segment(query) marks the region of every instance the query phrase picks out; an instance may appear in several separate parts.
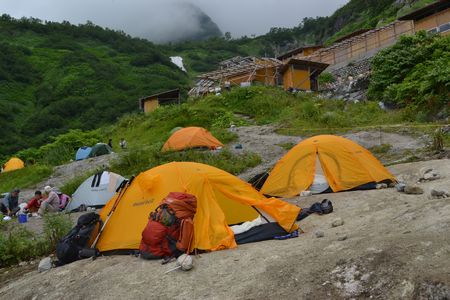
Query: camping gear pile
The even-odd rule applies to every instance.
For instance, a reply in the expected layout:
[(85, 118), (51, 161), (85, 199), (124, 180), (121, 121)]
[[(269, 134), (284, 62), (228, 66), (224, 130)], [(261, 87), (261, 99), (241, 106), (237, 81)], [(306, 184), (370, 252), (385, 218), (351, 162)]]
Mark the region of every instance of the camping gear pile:
[(58, 242), (56, 252), (58, 260), (58, 265), (62, 265), (70, 263), (85, 257), (87, 256), (83, 254), (83, 250), (88, 249), (88, 243), (94, 230), (101, 223), (100, 216), (94, 212), (90, 212), (80, 216), (75, 227), (71, 229), (71, 231)]
[(193, 219), (196, 212), (197, 200), (195, 196), (185, 193), (179, 193), (171, 192), (154, 211), (150, 213), (149, 220), (142, 234), (142, 239), (139, 247), (140, 253), (142, 258), (150, 259), (157, 258), (177, 257), (184, 252), (188, 252), (194, 236), (194, 226)]

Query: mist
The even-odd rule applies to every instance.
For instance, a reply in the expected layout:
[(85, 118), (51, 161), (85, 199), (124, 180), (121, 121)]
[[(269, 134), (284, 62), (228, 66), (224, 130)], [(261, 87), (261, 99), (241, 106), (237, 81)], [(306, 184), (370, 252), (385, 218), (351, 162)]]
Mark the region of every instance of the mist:
[(65, 20), (75, 24), (85, 23), (89, 20), (98, 25), (117, 30), (122, 30), (133, 36), (146, 38), (158, 43), (179, 40), (196, 33), (201, 29), (200, 20), (202, 16), (202, 11), (216, 23), (222, 32), (230, 32), (234, 38), (242, 36), (260, 35), (269, 31), (271, 27), (292, 27), (298, 25), (304, 17), (326, 16), (331, 14), (338, 8), (345, 4), (348, 0), (241, 0), (216, 1), (208, 0), (193, 0), (189, 1), (167, 0), (129, 0), (125, 1), (113, 0), (41, 0), (37, 1), (29, 0), (1, 0), (0, 5), (0, 14), (6, 13), (16, 18), (27, 17), (33, 17), (41, 19), (60, 22)]

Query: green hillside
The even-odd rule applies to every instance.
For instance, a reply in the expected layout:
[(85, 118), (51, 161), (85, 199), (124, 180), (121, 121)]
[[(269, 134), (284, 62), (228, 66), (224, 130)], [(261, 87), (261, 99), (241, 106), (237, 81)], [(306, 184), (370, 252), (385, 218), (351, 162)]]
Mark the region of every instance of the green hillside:
[(164, 50), (145, 40), (132, 38), (122, 33), (109, 30), (90, 24), (75, 26), (68, 23), (46, 23), (33, 19), (14, 20), (5, 15), (0, 18), (0, 154), (10, 153), (25, 147), (36, 146), (48, 141), (48, 137), (64, 132), (70, 128), (93, 129), (113, 122), (124, 113), (138, 110), (138, 98), (145, 95), (177, 87), (187, 88), (189, 81), (187, 75), (170, 62), (168, 54)]

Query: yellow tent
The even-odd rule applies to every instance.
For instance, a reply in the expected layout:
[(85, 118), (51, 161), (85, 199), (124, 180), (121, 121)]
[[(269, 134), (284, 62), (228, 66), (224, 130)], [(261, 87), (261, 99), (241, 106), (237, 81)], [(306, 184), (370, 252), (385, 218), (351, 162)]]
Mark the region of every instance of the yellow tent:
[[(275, 221), (289, 233), (298, 228), (295, 223), (300, 208), (296, 206), (274, 198), (268, 199), (254, 189), (247, 183), (224, 171), (204, 164), (188, 162), (172, 162), (146, 171), (138, 175), (124, 192), (104, 229), (97, 244), (97, 248), (102, 252), (113, 250), (128, 249), (138, 249), (141, 239), (141, 234), (147, 223), (149, 215), (170, 192), (185, 192), (197, 196), (197, 210), (194, 219), (194, 238), (192, 249), (209, 250), (216, 250), (236, 247), (233, 232), (228, 225), (236, 224), (256, 219), (261, 212), (270, 222)], [(104, 222), (118, 197), (119, 193), (110, 200), (102, 210), (100, 214)]]
[(365, 184), (373, 182), (380, 182), (386, 180), (395, 182), (395, 177), (366, 149), (354, 142), (339, 136), (327, 135), (319, 135), (305, 140), (301, 142), (289, 151), (275, 166), (261, 189), (262, 194), (283, 197), (292, 197), (297, 195), (301, 192), (309, 189), (314, 181), (315, 176), (317, 171), (323, 171), (323, 174), (331, 189), (335, 192), (352, 189)]
[(188, 127), (177, 130), (173, 133), (166, 142), (163, 146), (163, 151), (177, 150), (181, 150), (198, 147), (206, 147), (212, 149), (223, 146), (223, 144), (218, 140), (207, 130), (203, 128), (199, 127)]
[(24, 163), (21, 159), (14, 157), (4, 164), (3, 172), (6, 172), (15, 170), (19, 169), (24, 168)]

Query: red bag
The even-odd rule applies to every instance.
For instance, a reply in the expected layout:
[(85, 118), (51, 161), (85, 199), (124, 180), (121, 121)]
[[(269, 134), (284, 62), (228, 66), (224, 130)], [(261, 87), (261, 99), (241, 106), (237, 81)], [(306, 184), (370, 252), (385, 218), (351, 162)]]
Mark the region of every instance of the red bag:
[(149, 254), (150, 258), (160, 258), (173, 256), (176, 249), (176, 242), (178, 238), (179, 234), (179, 225), (177, 224), (167, 227), (160, 223), (151, 219), (150, 219), (143, 232), (142, 233), (142, 238), (139, 250), (143, 253)]
[(190, 219), (186, 219), (182, 220), (179, 232), (179, 236), (178, 240), (176, 244), (177, 249), (184, 252), (189, 252), (192, 242), (194, 234), (194, 225), (193, 220), (189, 218)]
[(150, 214), (149, 220), (142, 234), (142, 238), (140, 246), (141, 257), (149, 259), (177, 256), (182, 252), (188, 252), (192, 242), (194, 234), (194, 228), (193, 219), (196, 212), (196, 207), (197, 201), (195, 196), (189, 194), (176, 192), (171, 192), (161, 203), (155, 211)]

